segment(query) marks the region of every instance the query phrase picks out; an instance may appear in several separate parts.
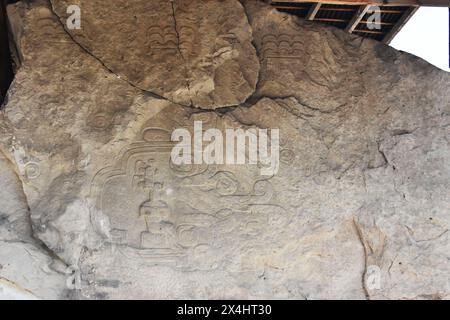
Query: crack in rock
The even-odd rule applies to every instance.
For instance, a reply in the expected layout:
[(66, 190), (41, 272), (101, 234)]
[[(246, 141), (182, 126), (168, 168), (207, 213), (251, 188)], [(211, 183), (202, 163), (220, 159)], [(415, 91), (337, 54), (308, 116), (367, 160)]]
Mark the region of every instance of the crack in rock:
[(116, 73), (104, 63), (101, 59), (91, 52), (84, 46), (76, 40), (74, 36), (67, 30), (66, 26), (63, 21), (62, 17), (61, 17), (56, 13), (54, 5), (52, 0), (48, 0), (50, 5), (50, 10), (55, 16), (57, 21), (58, 21), (66, 35), (70, 38), (72, 42), (78, 46), (82, 51), (97, 61), (107, 71), (134, 88), (146, 94), (147, 94), (156, 99), (168, 101), (175, 104), (179, 104), (167, 98), (142, 88), (128, 80), (125, 76), (121, 76)]

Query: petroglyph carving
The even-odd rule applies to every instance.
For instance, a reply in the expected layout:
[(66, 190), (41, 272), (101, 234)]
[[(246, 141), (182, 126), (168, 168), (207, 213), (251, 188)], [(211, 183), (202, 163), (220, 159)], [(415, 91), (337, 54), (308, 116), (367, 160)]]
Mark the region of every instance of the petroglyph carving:
[(304, 58), (304, 53), (305, 47), (301, 37), (297, 34), (282, 34), (274, 35), (271, 34), (263, 36), (262, 41), (262, 59), (293, 59)]
[(40, 175), (40, 167), (38, 163), (34, 162), (29, 162), (24, 165), (25, 174), (26, 178), (30, 180), (38, 178)]

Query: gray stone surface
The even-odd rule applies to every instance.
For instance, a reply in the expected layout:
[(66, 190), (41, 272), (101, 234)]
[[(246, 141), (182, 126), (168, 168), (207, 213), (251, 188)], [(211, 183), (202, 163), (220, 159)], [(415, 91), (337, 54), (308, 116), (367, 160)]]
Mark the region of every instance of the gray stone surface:
[[(34, 236), (47, 245), (50, 254), (81, 270), (81, 286), (74, 297), (89, 299), (137, 298), (444, 299), (450, 298), (449, 280), (450, 166), (449, 138), (450, 134), (450, 76), (418, 59), (378, 43), (333, 29), (308, 23), (273, 10), (259, 1), (225, 1), (185, 2), (174, 2), (176, 22), (190, 24), (194, 31), (183, 43), (192, 45), (189, 63), (169, 54), (166, 60), (143, 47), (146, 38), (138, 38), (133, 13), (155, 17), (138, 24), (141, 29), (149, 22), (161, 27), (175, 27), (170, 5), (133, 1), (136, 6), (95, 2), (79, 2), (87, 22), (80, 32), (65, 31), (58, 16), (64, 17), (65, 1), (37, 1), (29, 5), (15, 4), (15, 12), (22, 20), (16, 33), (23, 59), (0, 119), (0, 138), (2, 149), (14, 163), (29, 209)], [(280, 128), (280, 171), (274, 176), (261, 176), (258, 165), (205, 165), (177, 166), (170, 162), (171, 132), (178, 128), (192, 129), (196, 120), (202, 120), (205, 128)], [(233, 28), (236, 41), (224, 75), (218, 65), (215, 76), (199, 71), (197, 63), (213, 52), (212, 40)], [(215, 94), (188, 94), (182, 69), (189, 72), (191, 90), (214, 78)], [(216, 6), (223, 6), (218, 17), (207, 11)], [(379, 278), (379, 286), (372, 286), (374, 272)], [(12, 249), (5, 243), (0, 248), (0, 252)], [(243, 103), (232, 108), (211, 109)], [(243, 83), (245, 90), (234, 90)]]
[(63, 299), (67, 297), (65, 268), (63, 263), (48, 253), (43, 245), (32, 237), (31, 225), (29, 219), (29, 213), (22, 185), (9, 160), (0, 152), (0, 180), (1, 184), (0, 195), (0, 300), (7, 299)]

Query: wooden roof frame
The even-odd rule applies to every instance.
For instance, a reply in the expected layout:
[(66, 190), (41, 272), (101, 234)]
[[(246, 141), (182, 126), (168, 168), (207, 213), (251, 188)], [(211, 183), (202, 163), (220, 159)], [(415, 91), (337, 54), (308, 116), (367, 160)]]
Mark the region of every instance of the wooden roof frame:
[(420, 6), (441, 7), (450, 7), (450, 0), (277, 0), (272, 1), (268, 0), (269, 3), (273, 2), (290, 4), (303, 3), (313, 4), (306, 16), (306, 20), (314, 20), (322, 5), (327, 4), (349, 6), (360, 6), (344, 30), (350, 33), (353, 33), (362, 20), (369, 9), (373, 6), (379, 6), (406, 7), (408, 8), (388, 33), (383, 37), (382, 42), (389, 44), (414, 14)]

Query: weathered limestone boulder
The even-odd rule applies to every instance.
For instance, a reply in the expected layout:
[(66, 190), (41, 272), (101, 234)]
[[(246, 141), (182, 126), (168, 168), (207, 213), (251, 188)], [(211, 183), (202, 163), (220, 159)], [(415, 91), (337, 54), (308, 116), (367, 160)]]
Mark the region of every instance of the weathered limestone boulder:
[(43, 245), (33, 239), (26, 198), (23, 192), (22, 185), (9, 160), (8, 161), (0, 151), (0, 180), (1, 184), (0, 195), (0, 300), (7, 299), (62, 299), (67, 298), (65, 267), (63, 263), (48, 253)]
[(252, 33), (242, 5), (236, 0), (217, 1), (201, 0), (187, 0), (169, 1), (165, 0), (115, 1), (113, 5), (107, 5), (101, 0), (72, 1), (60, 0), (51, 0), (56, 12), (64, 25), (69, 15), (66, 8), (77, 3), (82, 10), (82, 29), (67, 30), (77, 42), (115, 73), (138, 88), (157, 94), (180, 104), (207, 109), (238, 105), (246, 100), (254, 91), (258, 77), (259, 65), (255, 49), (252, 45)]
[[(169, 298), (440, 299), (449, 299), (450, 149), (450, 76), (418, 59), (374, 42), (333, 29), (308, 23), (276, 11), (259, 1), (128, 1), (118, 2), (80, 1), (83, 29), (64, 30), (67, 2), (54, 0), (14, 5), (14, 11), (23, 20), (15, 34), (24, 60), (8, 95), (8, 102), (0, 119), (0, 138), (2, 149), (13, 162), (29, 207), (12, 206), (30, 215), (33, 235), (48, 247), (47, 257), (53, 255), (80, 273), (74, 297), (86, 299), (135, 298)], [(173, 130), (184, 128), (193, 133), (196, 121), (202, 121), (203, 129), (280, 129), (279, 171), (269, 176), (260, 174), (263, 164), (176, 165), (171, 159)], [(2, 243), (0, 250), (11, 250), (7, 243)]]

